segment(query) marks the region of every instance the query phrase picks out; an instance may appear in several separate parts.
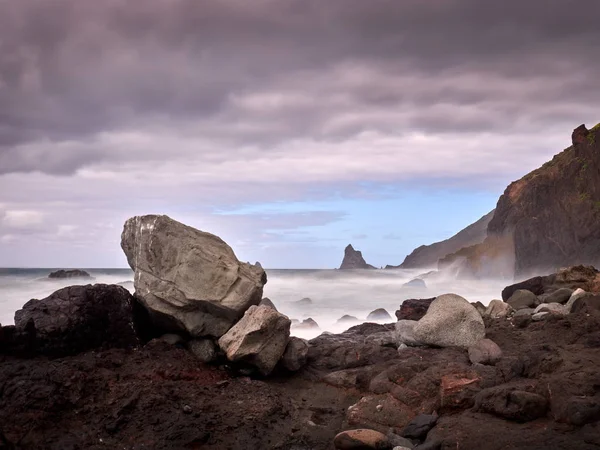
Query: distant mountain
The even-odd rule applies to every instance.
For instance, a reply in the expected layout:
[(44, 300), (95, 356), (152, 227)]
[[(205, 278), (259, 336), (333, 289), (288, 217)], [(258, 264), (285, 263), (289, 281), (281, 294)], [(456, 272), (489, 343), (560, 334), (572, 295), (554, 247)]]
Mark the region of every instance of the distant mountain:
[(483, 243), (466, 248), (444, 258), (439, 266), (460, 265), (460, 274), (476, 276), (495, 276), (523, 278), (537, 272), (554, 273), (558, 268), (582, 264), (598, 265), (600, 261), (600, 123), (590, 130), (582, 125), (575, 129), (572, 135), (572, 145), (542, 166), (509, 185), (499, 200), (494, 214), (488, 225), (487, 237)]
[(428, 245), (423, 245), (415, 249), (411, 254), (407, 256), (402, 264), (398, 266), (386, 266), (386, 268), (400, 268), (404, 269), (433, 267), (438, 265), (438, 260), (465, 247), (481, 243), (485, 240), (488, 225), (494, 214), (494, 210), (487, 214), (455, 235), (448, 239)]
[(375, 267), (371, 265), (367, 264), (363, 257), (361, 252), (354, 249), (350, 243), (345, 249), (344, 256), (340, 269), (375, 269)]

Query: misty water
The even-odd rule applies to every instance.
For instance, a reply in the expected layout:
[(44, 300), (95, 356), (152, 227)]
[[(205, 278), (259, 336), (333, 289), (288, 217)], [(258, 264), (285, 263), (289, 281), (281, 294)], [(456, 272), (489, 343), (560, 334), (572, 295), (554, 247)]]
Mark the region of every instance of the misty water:
[[(345, 315), (353, 316), (363, 323), (370, 312), (378, 308), (385, 308), (393, 319), (387, 321), (395, 321), (394, 313), (404, 299), (433, 297), (445, 293), (457, 293), (471, 302), (481, 301), (485, 306), (492, 300), (500, 297), (501, 290), (508, 284), (506, 280), (456, 280), (451, 277), (425, 277), (426, 289), (402, 286), (425, 272), (421, 270), (363, 270), (351, 271), (329, 270), (295, 270), (267, 269), (268, 281), (263, 295), (270, 298), (278, 309), (292, 319), (303, 320), (311, 317), (319, 324), (319, 330), (292, 329), (292, 334), (304, 338), (312, 338), (324, 331), (341, 333), (353, 323), (337, 324), (338, 319)], [(82, 280), (51, 280), (46, 277), (54, 269), (0, 269), (0, 323), (6, 325), (14, 323), (14, 312), (32, 298), (42, 299), (56, 290), (66, 286), (82, 283)], [(121, 284), (133, 292), (133, 272), (128, 269), (88, 269), (93, 278), (92, 283)], [(298, 302), (307, 297), (310, 301)]]

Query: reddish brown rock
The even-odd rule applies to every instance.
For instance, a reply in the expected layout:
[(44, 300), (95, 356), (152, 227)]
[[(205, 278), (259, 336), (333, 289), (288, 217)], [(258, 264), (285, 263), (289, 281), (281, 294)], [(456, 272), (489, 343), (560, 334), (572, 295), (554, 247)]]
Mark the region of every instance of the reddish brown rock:
[(410, 299), (404, 300), (402, 304), (400, 305), (400, 309), (395, 312), (395, 314), (398, 320), (420, 320), (427, 312), (431, 303), (435, 300), (435, 296), (434, 298), (422, 299)]

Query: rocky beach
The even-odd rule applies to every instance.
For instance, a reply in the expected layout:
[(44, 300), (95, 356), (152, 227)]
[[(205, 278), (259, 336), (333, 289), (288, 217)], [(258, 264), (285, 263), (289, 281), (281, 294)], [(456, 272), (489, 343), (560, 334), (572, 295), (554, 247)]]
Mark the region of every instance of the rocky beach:
[(66, 287), (41, 300), (30, 300), (15, 315), (15, 325), (0, 328), (0, 449), (89, 449), (112, 448), (141, 449), (405, 449), (592, 449), (600, 447), (600, 379), (596, 368), (600, 357), (600, 295), (600, 274), (592, 266), (575, 266), (508, 287), (486, 306), (450, 293), (432, 298), (407, 300), (400, 305), (394, 322), (359, 324), (340, 334), (324, 333), (308, 341), (290, 336), (291, 320), (261, 299), (266, 277), (260, 265), (239, 262), (228, 245), (217, 237), (186, 226), (163, 216), (142, 216), (126, 222), (121, 244), (135, 275), (135, 296), (121, 286), (97, 284)]

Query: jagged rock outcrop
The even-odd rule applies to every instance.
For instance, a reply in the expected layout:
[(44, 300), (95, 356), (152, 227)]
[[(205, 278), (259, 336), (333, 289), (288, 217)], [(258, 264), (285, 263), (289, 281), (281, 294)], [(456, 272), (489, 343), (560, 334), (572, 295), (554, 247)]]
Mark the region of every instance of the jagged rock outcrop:
[(375, 269), (375, 267), (369, 264), (367, 264), (360, 251), (355, 250), (350, 243), (345, 249), (344, 256), (340, 269)]
[(600, 175), (600, 124), (589, 130), (583, 124), (575, 129), (572, 135), (572, 145), (542, 166), (509, 185), (499, 200), (494, 214), (488, 225), (486, 240), (481, 244), (462, 250), (462, 254), (454, 256), (463, 259), (462, 274), (470, 273), (476, 276), (491, 276), (522, 277), (538, 272), (551, 272), (561, 267), (579, 264), (593, 265), (600, 263)]
[(482, 243), (487, 235), (487, 227), (495, 211), (491, 211), (480, 219), (448, 239), (428, 245), (423, 245), (417, 248), (410, 254), (405, 259), (399, 266), (385, 266), (390, 269), (397, 268), (406, 269), (424, 267), (432, 267), (437, 266), (438, 260), (465, 247), (471, 246), (477, 244)]
[(78, 278), (91, 278), (90, 274), (84, 270), (76, 269), (66, 270), (63, 269), (51, 272), (47, 278), (54, 279)]
[(240, 262), (230, 247), (217, 236), (192, 228), (163, 215), (148, 215), (130, 218), (125, 224), (121, 239), (121, 245), (134, 272), (135, 295), (148, 310), (154, 323), (165, 330), (183, 331), (195, 337), (210, 336), (219, 338), (239, 319), (250, 306), (260, 303), (267, 276), (261, 267)]

